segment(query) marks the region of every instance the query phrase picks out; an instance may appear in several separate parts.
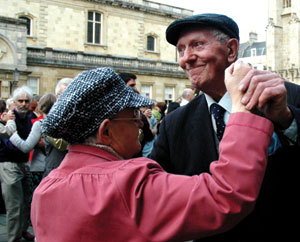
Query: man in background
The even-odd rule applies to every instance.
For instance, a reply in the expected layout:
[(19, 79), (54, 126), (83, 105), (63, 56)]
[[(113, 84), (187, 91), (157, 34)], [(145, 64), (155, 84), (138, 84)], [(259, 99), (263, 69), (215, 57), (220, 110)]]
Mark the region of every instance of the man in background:
[[(31, 175), (29, 167), (26, 163), (28, 162), (29, 154), (26, 154), (19, 150), (10, 143), (9, 139), (1, 139), (0, 148), (0, 176), (3, 199), (4, 199), (6, 210), (6, 214), (8, 238), (8, 242), (13, 242), (20, 241), (22, 237), (28, 241), (34, 241), (34, 236), (27, 231), (29, 225), (31, 193)], [(22, 139), (26, 139), (30, 132), (32, 126), (30, 113), (28, 111), (33, 95), (29, 87), (23, 86), (16, 89), (13, 94), (13, 98), (15, 105), (14, 113), (15, 117), (15, 121), (18, 133)]]

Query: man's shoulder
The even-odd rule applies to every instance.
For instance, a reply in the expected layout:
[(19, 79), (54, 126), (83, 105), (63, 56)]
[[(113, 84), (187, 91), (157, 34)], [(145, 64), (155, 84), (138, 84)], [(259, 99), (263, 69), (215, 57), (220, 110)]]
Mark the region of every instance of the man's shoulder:
[(185, 120), (190, 116), (194, 116), (195, 112), (198, 112), (200, 108), (203, 105), (207, 105), (207, 103), (204, 95), (201, 95), (196, 97), (187, 104), (178, 108), (177, 109), (173, 111), (165, 117), (165, 121), (168, 122), (174, 122), (175, 118), (176, 120), (185, 119)]

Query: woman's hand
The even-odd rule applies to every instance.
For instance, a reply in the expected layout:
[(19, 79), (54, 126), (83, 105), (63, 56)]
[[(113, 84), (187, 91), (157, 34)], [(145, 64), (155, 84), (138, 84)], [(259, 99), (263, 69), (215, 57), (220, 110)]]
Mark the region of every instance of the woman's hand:
[(244, 93), (239, 89), (239, 86), (240, 82), (252, 68), (251, 69), (250, 65), (241, 61), (237, 61), (228, 67), (225, 71), (225, 84), (228, 92), (231, 98), (232, 104), (232, 108), (231, 113), (238, 112), (250, 112), (250, 111), (246, 109), (245, 105), (243, 105), (241, 101)]

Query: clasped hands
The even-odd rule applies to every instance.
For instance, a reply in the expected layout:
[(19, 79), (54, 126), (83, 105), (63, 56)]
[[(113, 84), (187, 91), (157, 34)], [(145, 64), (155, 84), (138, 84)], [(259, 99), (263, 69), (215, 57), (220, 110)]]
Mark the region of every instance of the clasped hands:
[(289, 127), (293, 119), (293, 115), (287, 105), (287, 92), (284, 84), (284, 80), (277, 74), (271, 72), (252, 69), (250, 65), (241, 61), (237, 61), (228, 67), (225, 71), (225, 84), (228, 92), (229, 92), (232, 102), (232, 112), (253, 112), (256, 108), (260, 111), (269, 119), (283, 129), (285, 129)]

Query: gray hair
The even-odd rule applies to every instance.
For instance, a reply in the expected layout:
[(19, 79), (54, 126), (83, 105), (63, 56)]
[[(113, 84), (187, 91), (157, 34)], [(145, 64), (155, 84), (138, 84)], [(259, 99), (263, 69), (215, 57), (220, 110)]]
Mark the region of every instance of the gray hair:
[(16, 88), (13, 94), (13, 100), (16, 101), (20, 95), (24, 94), (28, 97), (30, 102), (31, 102), (33, 97), (33, 93), (31, 89), (27, 86), (20, 86), (22, 87), (18, 87), (17, 90)]
[(55, 94), (58, 95), (60, 91), (60, 86), (64, 85), (67, 86), (74, 80), (71, 78), (64, 78), (60, 80), (59, 80), (56, 86), (55, 90)]
[(215, 38), (223, 44), (227, 44), (225, 43), (231, 38), (228, 35), (217, 29), (215, 29), (211, 28), (211, 32), (215, 37)]
[(193, 90), (189, 88), (188, 88), (184, 89), (184, 90), (182, 94), (182, 96), (185, 100), (189, 94), (193, 93)]
[(6, 100), (7, 109), (10, 109), (10, 107), (13, 103), (14, 104), (13, 98), (10, 98)]

